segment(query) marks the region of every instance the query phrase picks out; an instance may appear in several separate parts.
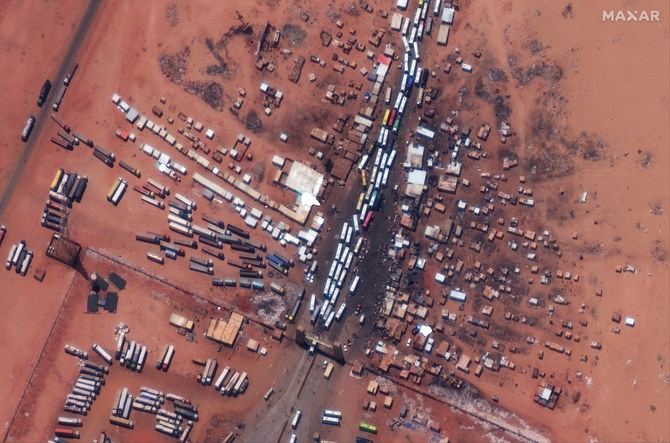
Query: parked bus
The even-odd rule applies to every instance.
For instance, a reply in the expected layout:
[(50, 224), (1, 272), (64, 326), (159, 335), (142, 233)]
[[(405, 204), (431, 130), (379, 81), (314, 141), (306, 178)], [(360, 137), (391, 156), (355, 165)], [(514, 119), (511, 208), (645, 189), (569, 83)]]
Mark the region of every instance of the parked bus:
[(359, 430), (375, 434), (377, 433), (377, 427), (371, 424), (369, 424), (365, 422), (360, 422), (359, 425)]
[(388, 128), (392, 128), (397, 114), (397, 109), (393, 108), (395, 109), (392, 109), (387, 126)]
[(335, 319), (338, 323), (340, 321), (346, 309), (346, 303), (342, 303), (338, 309), (335, 316)]
[(331, 425), (338, 426), (340, 425), (340, 420), (339, 418), (323, 415), (322, 418), (322, 423)]
[(387, 125), (390, 114), (390, 109), (386, 109), (382, 119), (382, 126), (386, 126)]
[(336, 418), (341, 420), (342, 419), (342, 415), (341, 411), (337, 410), (333, 410), (325, 409), (323, 413), (323, 416), (328, 416)]
[(366, 165), (369, 158), (369, 156), (368, 154), (364, 154), (361, 158), (358, 164), (358, 170), (361, 171), (365, 168)]
[(356, 212), (360, 212), (361, 209), (364, 201), (365, 193), (363, 192), (361, 192), (356, 207)]
[(355, 275), (351, 282), (350, 286), (349, 287), (349, 292), (351, 295), (355, 295), (360, 278), (360, 276), (359, 275)]
[[(353, 228), (356, 234), (359, 234), (361, 230), (360, 229), (359, 221), (357, 216), (355, 213), (352, 217)], [(361, 200), (360, 202), (362, 202)]]
[(364, 221), (362, 225), (363, 230), (367, 230), (374, 216), (374, 212), (372, 211), (368, 211), (367, 215), (365, 217)]
[(353, 254), (357, 257), (360, 252), (361, 246), (362, 246), (363, 238), (361, 237), (359, 237), (353, 250)]
[(300, 421), (301, 417), (302, 414), (300, 410), (297, 410), (292, 421), (291, 426), (293, 430), (297, 429), (297, 427)]

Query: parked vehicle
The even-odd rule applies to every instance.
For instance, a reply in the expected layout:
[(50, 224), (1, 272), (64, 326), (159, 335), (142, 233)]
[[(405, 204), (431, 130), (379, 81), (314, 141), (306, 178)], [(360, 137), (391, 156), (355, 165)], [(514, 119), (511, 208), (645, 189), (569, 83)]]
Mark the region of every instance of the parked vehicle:
[(27, 119), (26, 123), (23, 129), (21, 137), (22, 141), (25, 142), (27, 141), (34, 127), (35, 122), (36, 120), (34, 115), (30, 114)]

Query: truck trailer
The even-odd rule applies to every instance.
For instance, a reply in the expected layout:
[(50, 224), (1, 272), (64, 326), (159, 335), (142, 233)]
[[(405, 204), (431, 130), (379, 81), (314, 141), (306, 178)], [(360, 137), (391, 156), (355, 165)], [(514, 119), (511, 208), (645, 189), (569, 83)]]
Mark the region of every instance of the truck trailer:
[(35, 123), (36, 120), (34, 115), (30, 114), (27, 118), (26, 123), (23, 129), (21, 137), (22, 141), (25, 142), (27, 141), (34, 127)]
[(51, 89), (51, 83), (49, 79), (46, 79), (42, 87), (37, 101), (37, 105), (40, 107), (44, 104)]

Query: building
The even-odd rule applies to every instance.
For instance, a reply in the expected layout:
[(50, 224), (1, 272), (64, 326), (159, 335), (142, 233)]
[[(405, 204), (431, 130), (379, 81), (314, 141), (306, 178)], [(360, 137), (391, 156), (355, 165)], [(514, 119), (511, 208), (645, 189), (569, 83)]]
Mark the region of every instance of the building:
[(392, 15), (391, 22), (391, 29), (394, 31), (400, 31), (402, 23), (402, 20), (403, 16), (399, 13), (395, 13)]
[(408, 197), (415, 198), (421, 197), (424, 191), (426, 183), (427, 177), (427, 172), (423, 170), (414, 169), (409, 172), (407, 176), (407, 185), (405, 193)]
[(455, 12), (454, 8), (450, 7), (445, 7), (442, 12), (441, 19), (442, 23), (450, 25), (453, 24), (453, 23)]
[(461, 302), (465, 302), (466, 298), (466, 294), (464, 292), (453, 289), (450, 292), (449, 298), (456, 301)]
[(425, 150), (424, 146), (419, 144), (410, 143), (408, 147), (406, 161), (404, 165), (406, 168), (421, 169), (423, 168), (423, 162), (424, 158)]
[(442, 24), (439, 29), (437, 37), (437, 44), (442, 46), (446, 46), (447, 45), (450, 29), (449, 25)]

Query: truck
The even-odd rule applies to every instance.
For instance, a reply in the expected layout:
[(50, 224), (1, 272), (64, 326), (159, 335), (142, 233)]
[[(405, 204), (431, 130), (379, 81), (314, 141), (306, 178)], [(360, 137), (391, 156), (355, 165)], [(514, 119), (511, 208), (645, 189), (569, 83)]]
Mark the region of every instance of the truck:
[(23, 129), (22, 133), (21, 138), (23, 142), (27, 142), (28, 139), (34, 127), (35, 123), (36, 120), (34, 115), (30, 114), (27, 118), (26, 123)]
[(78, 67), (78, 63), (75, 61), (73, 61), (64, 79), (64, 84), (65, 86), (69, 86), (70, 82)]
[(276, 282), (272, 282), (270, 285), (270, 289), (274, 292), (279, 295), (284, 295), (285, 293), (285, 288), (277, 283)]
[(37, 102), (38, 107), (42, 106), (46, 100), (51, 88), (51, 83), (49, 79), (46, 79), (41, 89)]
[(113, 360), (111, 354), (108, 353), (103, 347), (99, 345), (94, 343), (92, 346), (93, 350), (109, 365), (111, 366), (113, 364)]
[(60, 437), (79, 438), (79, 431), (71, 428), (60, 427), (56, 427), (54, 431), (57, 437)]
[(141, 173), (140, 169), (134, 167), (127, 163), (123, 161), (120, 161), (119, 164), (121, 167), (129, 172), (139, 178), (141, 177)]
[(294, 304), (290, 312), (285, 313), (285, 318), (292, 324), (295, 320), (302, 300), (299, 297), (294, 303)]
[(66, 87), (65, 86), (61, 86), (57, 94), (53, 104), (51, 108), (55, 111), (58, 111), (64, 97), (66, 91)]
[(174, 345), (169, 345), (166, 350), (164, 354), (163, 358), (161, 362), (161, 368), (160, 368), (163, 372), (167, 372), (170, 366), (172, 359), (174, 355)]
[(154, 188), (158, 191), (157, 196), (158, 194), (161, 198), (165, 198), (168, 195), (170, 195), (170, 190), (168, 186), (163, 185), (157, 181), (150, 177), (147, 181), (148, 185)]

